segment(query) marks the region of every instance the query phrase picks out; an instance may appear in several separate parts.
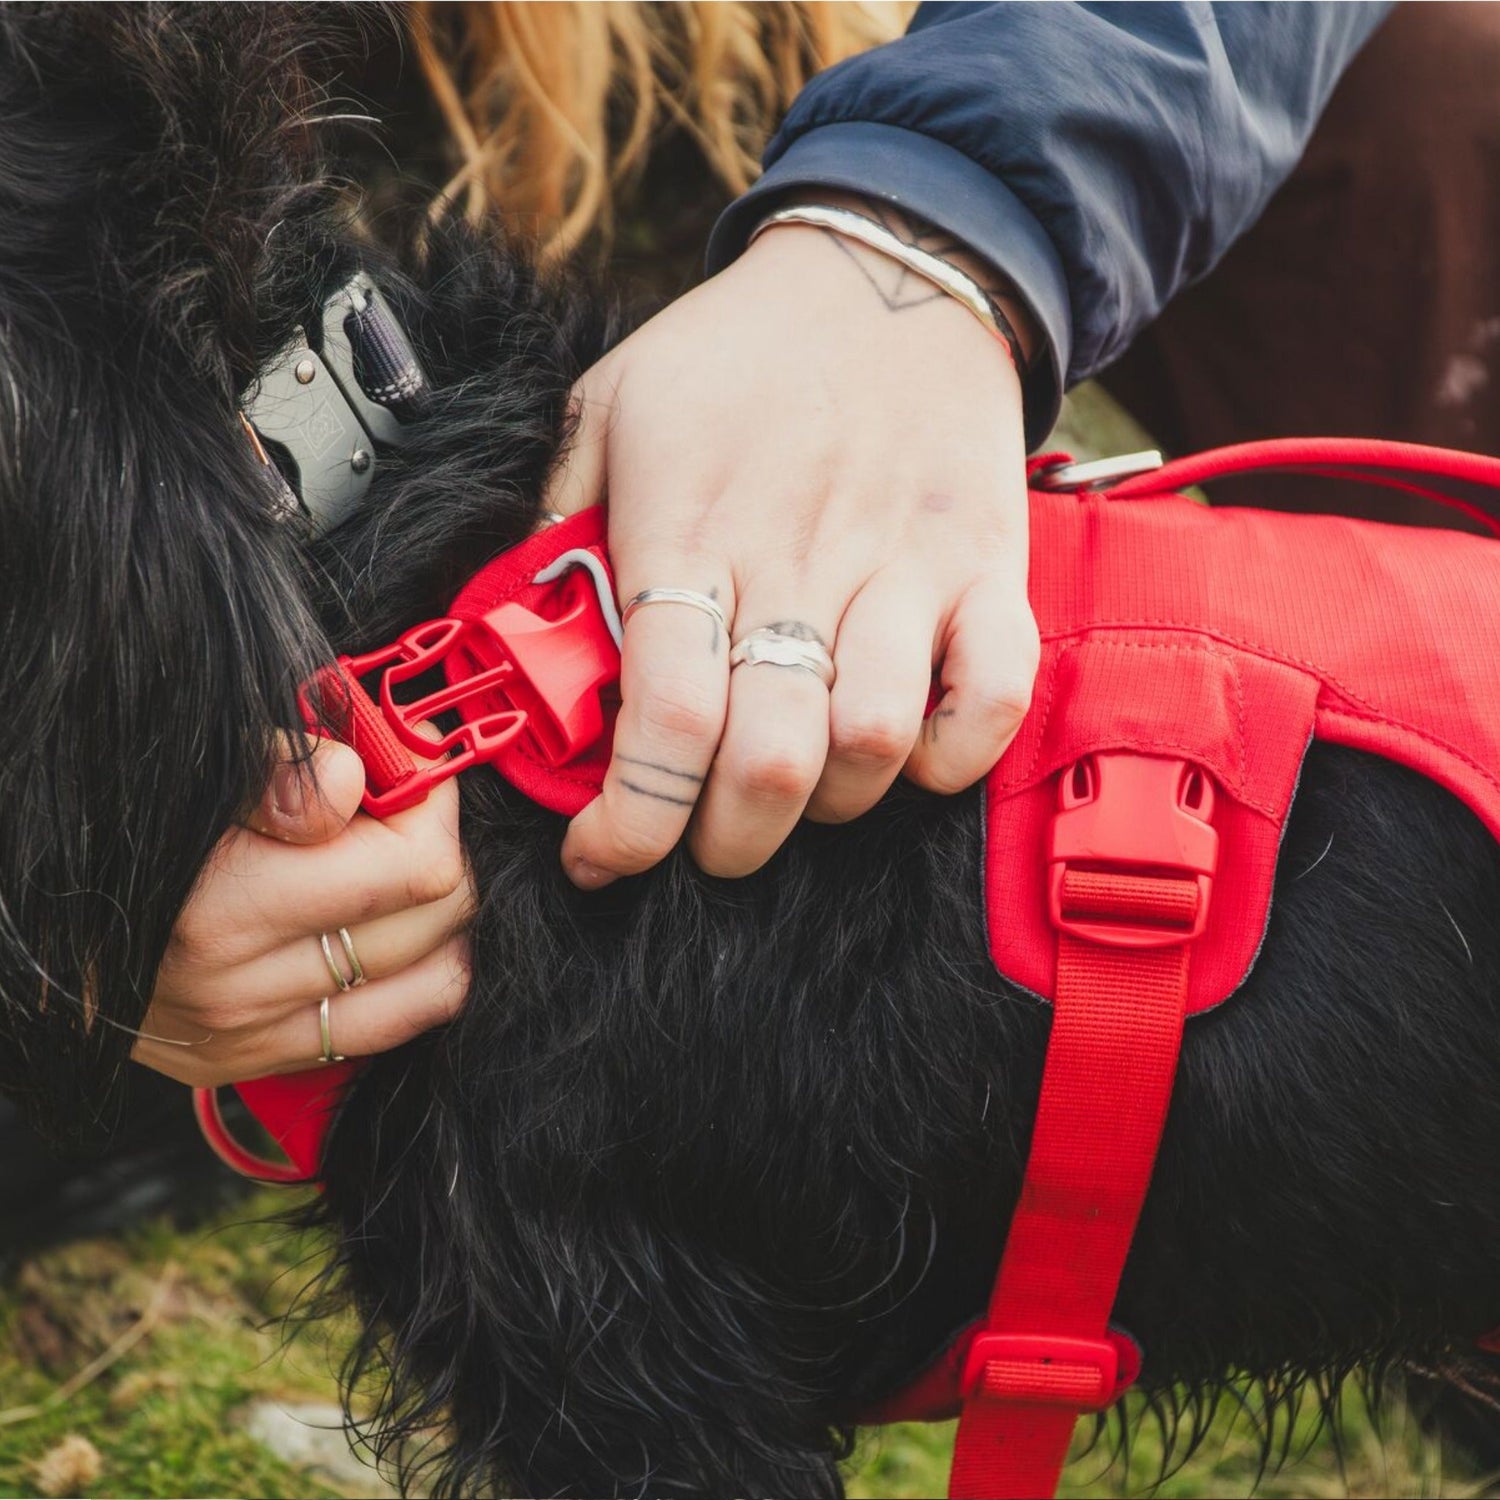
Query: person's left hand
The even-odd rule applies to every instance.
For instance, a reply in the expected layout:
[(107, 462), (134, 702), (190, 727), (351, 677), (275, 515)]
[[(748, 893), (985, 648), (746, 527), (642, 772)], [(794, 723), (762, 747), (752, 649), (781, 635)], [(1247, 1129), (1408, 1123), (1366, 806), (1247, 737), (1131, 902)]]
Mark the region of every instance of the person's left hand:
[[(671, 850), (688, 826), (691, 854), (710, 875), (743, 876), (767, 861), (801, 817), (845, 821), (872, 807), (902, 770), (923, 786), (950, 793), (973, 783), (997, 761), (1028, 705), (1040, 648), (1025, 589), (1029, 542), (1020, 382), (1007, 351), (964, 306), (875, 251), (807, 226), (770, 229), (727, 270), (666, 309), (584, 375), (576, 391), (580, 430), (547, 500), (564, 514), (608, 497), (610, 546), (621, 602), (648, 588), (684, 589), (717, 600), (734, 641), (763, 626), (826, 644), (838, 669), (832, 692), (803, 668), (728, 665), (728, 643), (712, 618), (678, 602), (642, 607), (626, 622), (621, 711), (604, 791), (571, 825), (561, 853), (569, 877), (587, 889), (650, 866)], [(924, 722), (933, 669), (940, 671), (941, 699)]]

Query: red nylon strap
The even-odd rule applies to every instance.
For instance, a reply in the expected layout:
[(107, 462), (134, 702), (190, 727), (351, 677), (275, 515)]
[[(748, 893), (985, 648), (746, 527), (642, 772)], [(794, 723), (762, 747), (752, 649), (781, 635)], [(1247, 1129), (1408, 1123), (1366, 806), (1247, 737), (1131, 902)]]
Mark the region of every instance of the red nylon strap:
[(1500, 489), (1500, 458), (1416, 444), (1362, 438), (1292, 438), (1265, 440), (1227, 446), (1167, 463), (1162, 468), (1107, 486), (1108, 496), (1119, 499), (1155, 496), (1232, 477), (1268, 472), (1298, 472), (1403, 490), (1465, 514), (1500, 536), (1500, 520), (1495, 513), (1496, 491)]
[[(1185, 1015), (1190, 944), (1140, 949), (1108, 946), (1060, 933), (1054, 1015), (1030, 1155), (986, 1322), (970, 1351), (950, 1484), (954, 1500), (993, 1500), (1054, 1494), (1079, 1410), (1102, 1410), (1122, 1392), (1118, 1337), (1109, 1335), (1109, 1317), (1149, 1181), (1172, 1089)], [(1191, 925), (1202, 896), (1195, 880), (1068, 870), (1063, 879), (1063, 899), (1123, 923)]]
[(357, 751), (365, 768), (367, 783), (381, 791), (393, 789), (411, 776), (416, 768), (412, 755), (397, 738), (380, 708), (369, 696), (358, 681), (339, 665), (321, 668), (315, 676), (314, 722), (320, 715), (339, 740)]

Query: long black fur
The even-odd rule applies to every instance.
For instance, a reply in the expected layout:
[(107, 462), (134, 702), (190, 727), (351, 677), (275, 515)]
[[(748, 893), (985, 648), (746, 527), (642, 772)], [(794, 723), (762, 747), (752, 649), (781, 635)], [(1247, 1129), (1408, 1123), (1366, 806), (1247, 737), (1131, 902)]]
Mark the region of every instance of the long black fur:
[[(87, 1118), (122, 1066), (176, 914), (215, 840), (265, 784), (274, 727), (295, 723), (294, 687), (334, 650), (370, 646), (443, 609), (464, 576), (528, 533), (568, 432), (567, 388), (612, 336), (590, 297), (540, 280), (519, 256), (450, 226), (378, 249), (321, 160), (341, 48), (296, 8), (10, 6), (0, 12), (0, 600), (11, 703), (0, 730), (0, 1083), (57, 1126)], [(316, 1215), (335, 1235), (334, 1295), (354, 1298), (364, 1327), (347, 1380), (379, 1394), (368, 1435), (444, 1492), (833, 1494), (855, 1416), (910, 1375), (983, 1305), (1020, 1181), (1048, 1029), (1047, 1010), (1000, 979), (987, 954), (981, 905), (982, 802), (900, 790), (848, 828), (802, 827), (760, 875), (719, 883), (681, 857), (595, 896), (579, 894), (557, 867), (562, 824), (486, 772), (462, 784), (462, 831), (479, 893), (470, 1000), (456, 1023), (370, 1063), (337, 1120)], [(1281, 1394), (1361, 1364), (1445, 1367), (1500, 1316), (1500, 1007), (1500, 858), (1477, 819), (1433, 783), (1370, 756), (1314, 745), (1289, 823), (1266, 947), (1240, 995), (1190, 1028), (1160, 1159), (1117, 1309), (1145, 1347), (1147, 1390), (1206, 1394), (1239, 1369)], [(255, 371), (357, 260), (374, 267), (402, 312), (437, 392), (432, 407), (351, 522), (315, 548), (275, 514), (235, 414)]]

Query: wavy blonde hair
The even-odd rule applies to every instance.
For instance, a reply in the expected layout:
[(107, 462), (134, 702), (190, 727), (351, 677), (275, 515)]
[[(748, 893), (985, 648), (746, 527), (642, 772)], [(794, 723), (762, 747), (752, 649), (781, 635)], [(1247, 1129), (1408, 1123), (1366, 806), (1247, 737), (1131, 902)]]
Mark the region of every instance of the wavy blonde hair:
[(783, 111), (814, 72), (897, 35), (914, 6), (908, 3), (830, 3), (826, 0), (798, 0), (794, 3), (600, 3), (584, 0), (440, 5), (414, 0), (406, 12), (416, 58), (450, 134), (459, 165), (434, 204), (435, 212), (456, 200), (471, 220), (497, 207), (510, 228), (535, 240), (547, 260), (564, 257), (594, 232), (608, 246), (617, 196), (638, 176), (664, 124), (680, 126), (696, 140), (711, 168), (730, 194), (742, 192), (755, 179), (760, 152)]

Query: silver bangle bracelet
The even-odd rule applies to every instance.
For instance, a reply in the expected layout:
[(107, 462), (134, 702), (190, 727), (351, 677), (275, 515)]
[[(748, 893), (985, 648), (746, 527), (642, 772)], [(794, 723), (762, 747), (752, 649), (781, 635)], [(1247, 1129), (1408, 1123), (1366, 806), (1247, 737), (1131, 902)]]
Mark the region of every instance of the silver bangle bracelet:
[(962, 303), (992, 335), (1007, 346), (1018, 374), (1024, 376), (1028, 365), (1014, 327), (994, 299), (972, 277), (941, 258), (904, 241), (875, 220), (851, 210), (815, 204), (789, 206), (773, 211), (754, 228), (747, 241), (747, 246), (766, 230), (779, 224), (800, 224), (820, 228), (859, 242), (893, 260)]

